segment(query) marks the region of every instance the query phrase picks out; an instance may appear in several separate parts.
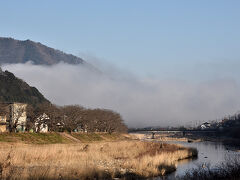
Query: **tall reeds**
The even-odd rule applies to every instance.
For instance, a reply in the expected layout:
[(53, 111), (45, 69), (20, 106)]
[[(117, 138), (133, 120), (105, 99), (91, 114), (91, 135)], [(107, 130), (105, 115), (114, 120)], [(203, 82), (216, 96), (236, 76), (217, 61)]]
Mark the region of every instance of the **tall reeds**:
[(2, 179), (95, 179), (111, 179), (117, 177), (125, 178), (132, 177), (151, 177), (160, 175), (164, 175), (175, 170), (175, 165), (176, 161), (198, 155), (195, 149), (184, 148), (180, 146), (150, 142), (132, 141), (103, 142), (74, 144), (50, 144), (46, 145), (16, 144), (3, 143), (0, 147), (0, 171)]

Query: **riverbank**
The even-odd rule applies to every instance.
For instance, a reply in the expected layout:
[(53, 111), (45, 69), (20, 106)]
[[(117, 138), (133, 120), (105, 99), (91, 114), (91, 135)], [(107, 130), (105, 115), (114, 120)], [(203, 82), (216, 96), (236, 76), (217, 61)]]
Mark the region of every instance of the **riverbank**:
[(153, 140), (158, 140), (160, 142), (178, 141), (181, 142), (198, 142), (203, 141), (202, 139), (198, 138), (194, 138), (179, 136), (175, 136), (175, 134), (173, 133), (160, 133), (162, 134), (155, 133), (153, 138), (152, 136), (152, 133), (145, 133), (147, 134), (141, 133), (130, 133), (133, 138), (141, 140), (150, 140), (148, 141), (152, 140), (155, 141)]
[[(190, 134), (186, 134), (184, 138), (187, 139), (187, 142), (198, 142), (203, 141), (208, 142), (206, 141), (213, 142), (219, 142), (223, 144), (226, 148), (226, 149), (236, 151), (240, 151), (240, 139), (236, 138), (229, 137), (225, 136), (221, 136), (216, 134), (217, 135), (208, 135), (206, 134), (196, 135), (189, 133)], [(178, 140), (183, 138), (184, 137), (177, 135), (173, 135), (168, 138), (177, 139), (177, 141), (180, 141)]]
[(7, 133), (0, 133), (0, 142), (16, 143), (33, 144), (59, 144), (80, 143), (95, 142), (106, 141), (125, 140), (131, 138), (129, 134), (111, 133), (113, 134), (105, 133), (68, 133), (64, 132), (60, 133), (53, 132), (45, 133), (31, 133), (27, 132), (23, 133), (9, 133), (5, 132)]
[(152, 137), (152, 133), (150, 132), (146, 133), (130, 133), (135, 139), (139, 139), (143, 140), (143, 139), (151, 141), (152, 139), (152, 141), (156, 140), (162, 142), (170, 142), (172, 141), (177, 142), (175, 141), (182, 142), (189, 142), (187, 143), (198, 142), (206, 141), (215, 142), (219, 142), (226, 146), (227, 149), (229, 149), (240, 152), (240, 139), (222, 136), (203, 134), (205, 133), (197, 134), (191, 134), (190, 132), (186, 133), (185, 133), (184, 137), (183, 134), (178, 132), (179, 133), (169, 132), (163, 133), (159, 133), (155, 132), (154, 136), (154, 140)]
[(228, 159), (228, 161), (221, 164), (217, 166), (210, 168), (210, 166), (208, 165), (196, 168), (197, 169), (191, 169), (187, 171), (185, 175), (178, 177), (177, 176), (177, 180), (220, 180), (239, 180), (240, 178), (240, 156), (237, 157)]
[[(197, 155), (197, 150), (192, 148), (186, 148), (182, 146), (151, 142), (143, 142), (138, 140), (126, 139), (121, 139), (121, 138), (126, 136), (122, 135), (120, 140), (117, 136), (105, 135), (109, 137), (100, 140), (93, 135), (90, 135), (95, 137), (87, 142), (74, 142), (66, 141), (62, 143), (53, 144), (49, 143), (43, 144), (45, 143), (22, 143), (25, 141), (13, 142), (1, 142), (0, 149), (0, 173), (3, 179), (95, 179), (104, 179), (123, 178), (128, 179), (145, 178), (165, 175), (176, 170), (175, 163), (180, 160), (190, 158)], [(81, 135), (75, 135), (74, 138)]]
[(235, 140), (229, 137), (203, 136), (194, 136), (190, 134), (186, 133), (184, 137), (178, 131), (176, 136), (176, 133), (170, 132), (166, 133), (162, 132), (154, 132), (154, 139), (152, 139), (152, 131), (147, 133), (132, 134), (136, 138), (145, 139), (143, 140), (152, 141), (165, 142), (166, 139), (170, 143), (183, 145), (185, 147), (193, 147), (197, 149), (199, 154), (197, 159), (195, 159), (192, 161), (188, 161), (185, 163), (180, 162), (177, 167), (176, 171), (168, 176), (169, 179), (184, 180), (213, 180), (218, 179), (227, 180), (236, 179), (240, 179), (239, 171), (240, 169), (240, 155), (235, 145), (239, 141), (231, 142)]

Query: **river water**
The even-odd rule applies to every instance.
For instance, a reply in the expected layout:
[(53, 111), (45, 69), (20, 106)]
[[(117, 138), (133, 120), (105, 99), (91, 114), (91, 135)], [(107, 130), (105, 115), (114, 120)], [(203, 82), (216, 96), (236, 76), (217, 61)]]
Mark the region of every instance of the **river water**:
[[(199, 166), (210, 164), (211, 169), (212, 168), (227, 160), (227, 158), (231, 157), (238, 156), (240, 155), (240, 153), (229, 149), (225, 147), (222, 143), (218, 142), (209, 142), (205, 141), (201, 142), (195, 142), (191, 143), (185, 142), (172, 141), (166, 143), (179, 144), (180, 144), (186, 147), (193, 147), (197, 149), (198, 151), (198, 158), (196, 159), (179, 161), (177, 164), (177, 170), (173, 173), (169, 175), (165, 178), (163, 178), (169, 180), (173, 180), (176, 178), (175, 177), (184, 175), (186, 171)], [(155, 178), (153, 179), (158, 180), (163, 179), (161, 178)]]

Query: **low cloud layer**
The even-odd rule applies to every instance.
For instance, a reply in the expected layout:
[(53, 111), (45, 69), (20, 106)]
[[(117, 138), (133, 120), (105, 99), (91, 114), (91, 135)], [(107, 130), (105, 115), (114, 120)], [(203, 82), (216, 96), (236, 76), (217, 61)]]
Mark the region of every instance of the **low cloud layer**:
[(148, 79), (142, 79), (125, 72), (112, 68), (103, 68), (100, 73), (82, 65), (71, 65), (62, 63), (52, 66), (46, 66), (34, 65), (30, 63), (23, 64), (5, 65), (2, 68), (10, 71), (27, 82), (29, 84), (38, 88), (42, 94), (52, 102), (59, 105), (78, 104), (91, 108), (104, 108), (111, 109), (120, 113), (129, 127), (160, 126), (195, 125), (198, 121), (212, 120), (234, 113), (240, 109), (240, 95), (239, 97), (240, 88), (239, 83), (230, 78), (226, 79), (219, 79), (202, 82), (184, 81), (178, 80)]

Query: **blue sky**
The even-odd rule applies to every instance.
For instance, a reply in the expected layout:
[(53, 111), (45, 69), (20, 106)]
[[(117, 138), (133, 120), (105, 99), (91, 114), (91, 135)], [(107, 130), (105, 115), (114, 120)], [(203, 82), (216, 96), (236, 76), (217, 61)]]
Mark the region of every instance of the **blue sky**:
[(144, 0), (123, 0), (119, 1), (109, 0), (94, 1), (68, 0), (43, 0), (39, 1), (25, 0), (0, 0), (0, 36), (11, 37), (22, 40), (29, 39), (40, 42), (47, 45), (76, 55), (85, 54), (89, 54), (110, 62), (121, 68), (142, 76), (158, 77), (165, 78), (175, 78), (191, 80), (202, 80), (220, 78), (232, 78), (236, 79), (240, 75), (238, 68), (240, 64), (240, 1), (234, 0), (203, 0), (199, 1), (183, 0), (169, 0), (167, 1), (155, 0), (148, 1)]

